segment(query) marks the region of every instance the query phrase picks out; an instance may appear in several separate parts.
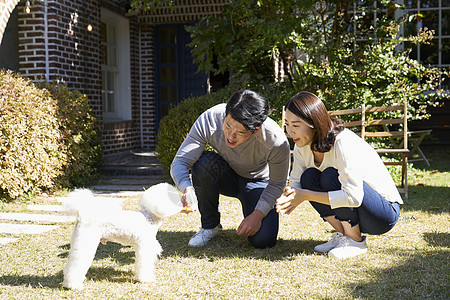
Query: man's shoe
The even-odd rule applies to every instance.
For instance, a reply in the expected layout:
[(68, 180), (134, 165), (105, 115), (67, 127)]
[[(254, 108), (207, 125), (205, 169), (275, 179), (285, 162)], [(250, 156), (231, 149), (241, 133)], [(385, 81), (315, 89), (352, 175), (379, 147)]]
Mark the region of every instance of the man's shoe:
[(200, 228), (200, 229), (190, 240), (188, 244), (189, 246), (194, 247), (198, 247), (206, 245), (210, 240), (220, 235), (221, 233), (222, 227), (219, 223), (219, 225), (212, 229), (208, 229)]
[(314, 247), (314, 250), (318, 252), (328, 252), (338, 246), (340, 239), (344, 237), (344, 236), (342, 233), (338, 232), (332, 235), (330, 240), (328, 242), (321, 244), (318, 245)]
[(338, 259), (343, 259), (353, 257), (367, 252), (366, 237), (364, 236), (361, 242), (357, 242), (352, 239), (348, 237), (344, 236), (340, 241), (338, 246), (333, 249), (329, 251), (328, 255), (331, 257), (334, 257)]

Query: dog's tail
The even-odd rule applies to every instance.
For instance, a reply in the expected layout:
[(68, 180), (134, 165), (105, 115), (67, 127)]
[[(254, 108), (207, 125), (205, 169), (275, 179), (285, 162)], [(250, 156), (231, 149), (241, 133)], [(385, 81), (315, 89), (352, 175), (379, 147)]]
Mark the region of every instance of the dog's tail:
[(79, 216), (88, 215), (92, 215), (93, 217), (101, 215), (102, 212), (106, 211), (121, 210), (121, 205), (122, 199), (99, 197), (94, 196), (91, 190), (87, 189), (76, 189), (69, 194), (65, 200), (62, 200), (63, 204), (63, 210), (66, 214), (71, 215)]

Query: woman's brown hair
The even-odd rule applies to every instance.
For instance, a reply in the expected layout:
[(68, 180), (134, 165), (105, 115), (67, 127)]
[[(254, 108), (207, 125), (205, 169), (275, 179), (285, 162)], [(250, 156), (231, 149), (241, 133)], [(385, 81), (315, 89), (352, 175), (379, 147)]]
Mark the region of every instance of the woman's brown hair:
[(320, 152), (328, 152), (334, 144), (337, 135), (344, 130), (344, 122), (339, 119), (331, 119), (324, 104), (317, 96), (309, 92), (303, 91), (298, 93), (287, 101), (284, 109), (288, 110), (304, 121), (314, 129), (315, 135), (311, 145), (312, 150)]

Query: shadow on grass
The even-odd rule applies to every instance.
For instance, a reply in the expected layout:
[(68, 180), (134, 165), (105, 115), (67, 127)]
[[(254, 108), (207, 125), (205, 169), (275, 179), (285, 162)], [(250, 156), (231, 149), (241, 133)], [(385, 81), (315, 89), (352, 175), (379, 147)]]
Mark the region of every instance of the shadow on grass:
[(414, 186), (409, 186), (409, 196), (408, 200), (404, 200), (404, 204), (401, 206), (402, 210), (407, 211), (418, 211), (416, 210), (424, 211), (435, 214), (439, 214), (443, 212), (448, 212), (449, 210), (450, 189), (449, 187), (435, 186), (419, 185)]
[[(0, 285), (17, 286), (28, 286), (34, 288), (46, 287), (54, 289), (62, 288), (63, 274), (62, 270), (55, 275), (43, 276), (21, 275), (10, 275), (0, 276)], [(126, 265), (135, 263), (135, 254), (131, 246), (123, 246), (116, 243), (109, 242), (105, 245), (99, 244), (94, 260), (110, 259), (114, 260), (117, 264)], [(98, 281), (106, 279), (109, 281), (120, 282), (128, 282), (134, 280), (134, 274), (131, 272), (120, 271), (110, 267), (99, 267), (91, 266), (86, 274), (86, 278)], [(70, 244), (66, 244), (59, 247), (66, 251), (58, 255), (59, 258), (66, 259), (68, 256)]]
[(448, 278), (449, 270), (449, 260), (450, 234), (445, 232), (427, 232), (423, 234), (424, 239), (430, 246), (439, 248), (435, 250), (419, 252), (415, 251), (410, 252), (399, 249), (392, 249), (392, 253), (397, 256), (404, 258), (402, 264), (386, 269), (373, 269), (369, 270), (371, 276), (366, 276), (366, 278), (374, 278), (372, 281), (350, 285), (350, 287), (355, 297), (365, 299), (450, 299), (450, 287)]
[[(234, 230), (224, 230), (222, 236), (211, 241), (207, 246), (197, 248), (189, 247), (187, 244), (194, 232), (178, 232), (160, 231), (157, 237), (163, 248), (162, 258), (172, 256), (193, 257), (212, 261), (219, 258), (250, 258), (274, 261), (278, 260), (289, 259), (298, 254), (312, 254), (314, 246), (323, 241), (305, 240), (278, 240), (277, 244), (274, 248), (260, 249), (256, 249), (249, 244), (246, 238), (239, 237)], [(10, 275), (0, 276), (0, 285), (11, 286), (28, 286), (34, 288), (40, 288), (45, 287), (53, 289), (62, 289), (63, 270), (54, 275), (44, 276), (18, 275)], [(117, 243), (108, 242), (107, 245), (99, 244), (94, 260), (110, 259), (120, 265), (135, 264), (135, 253), (133, 248), (129, 246), (124, 246)], [(91, 266), (86, 275), (87, 279), (98, 281), (105, 279), (115, 282), (128, 282), (133, 280), (134, 276), (132, 272), (119, 271), (111, 267), (99, 267)], [(70, 244), (66, 244), (59, 247), (65, 251), (57, 256), (62, 259), (67, 259), (70, 247)]]
[(134, 280), (134, 276), (133, 272), (129, 272), (117, 270), (111, 267), (91, 267), (88, 271), (86, 275), (86, 277), (89, 281), (91, 279), (96, 281), (107, 280), (113, 282), (129, 282)]
[(392, 250), (394, 255), (404, 258), (404, 261), (399, 265), (389, 268), (378, 269), (374, 268), (366, 271), (369, 276), (363, 276), (369, 280), (368, 282), (350, 284), (349, 288), (352, 292), (355, 298), (362, 299), (450, 299), (450, 289), (448, 277), (449, 269), (449, 254), (448, 250), (438, 250), (424, 253), (422, 252), (407, 253), (403, 250), (397, 249)]
[(189, 240), (195, 232), (185, 232), (159, 231), (157, 237), (161, 244), (163, 249), (162, 257), (178, 256), (185, 257), (207, 258), (211, 259), (218, 258), (251, 258), (274, 261), (287, 259), (298, 254), (312, 254), (314, 246), (324, 242), (313, 240), (287, 240), (279, 239), (275, 247), (262, 249), (257, 249), (250, 245), (246, 238), (238, 236), (235, 230), (222, 230), (222, 236), (211, 240), (205, 247), (188, 247)]
[(53, 289), (57, 289), (62, 288), (63, 275), (62, 271), (54, 275), (45, 276), (27, 275), (8, 275), (0, 276), (0, 285), (5, 286), (25, 286), (33, 288), (40, 288), (45, 287)]
[[(443, 247), (450, 248), (450, 233), (446, 232), (447, 233), (439, 232), (433, 232), (429, 233), (423, 233), (424, 239), (430, 246), (437, 247)], [(447, 259), (448, 261), (448, 256)]]
[[(63, 271), (61, 271), (56, 274), (47, 276), (27, 275), (10, 275), (0, 276), (0, 285), (7, 286), (25, 286), (33, 288), (40, 288), (45, 287), (53, 289), (61, 289), (63, 280)], [(90, 267), (86, 275), (87, 280), (93, 280), (97, 281), (106, 280), (113, 282), (129, 282), (134, 280), (134, 274), (131, 272), (120, 271), (110, 267)]]
[[(434, 147), (428, 148), (428, 147), (422, 149), (430, 164), (428, 167), (424, 161), (417, 161), (411, 162), (414, 166), (416, 168), (427, 170), (436, 170), (440, 172), (450, 172), (450, 152), (447, 148), (443, 147)], [(410, 159), (412, 158), (407, 158)]]
[[(237, 235), (235, 230), (222, 230), (222, 236), (214, 239), (204, 247), (188, 247), (189, 240), (195, 232), (191, 231), (182, 231), (178, 232), (168, 231), (159, 231), (157, 237), (163, 249), (162, 257), (179, 256), (183, 257), (212, 258), (251, 258), (275, 261), (285, 259), (300, 254), (304, 254), (309, 255), (314, 253), (313, 249), (315, 245), (322, 243), (324, 241), (312, 240), (289, 240), (279, 239), (275, 247), (263, 249), (257, 249), (250, 245), (246, 238), (240, 237)], [(109, 259), (120, 265), (135, 264), (135, 255), (134, 248), (130, 246), (124, 246), (117, 243), (109, 242), (105, 245), (99, 243), (94, 260)], [(69, 253), (70, 243), (60, 247), (65, 250), (58, 257), (66, 259)]]
[[(98, 247), (95, 255), (94, 260), (100, 260), (108, 258), (122, 265), (133, 264), (135, 263), (134, 254), (134, 249), (130, 246), (124, 246), (118, 243), (111, 242), (107, 242), (105, 245), (100, 243)], [(61, 248), (68, 251), (62, 253), (57, 256), (63, 258), (67, 258), (69, 253), (70, 243), (65, 245), (61, 246)]]

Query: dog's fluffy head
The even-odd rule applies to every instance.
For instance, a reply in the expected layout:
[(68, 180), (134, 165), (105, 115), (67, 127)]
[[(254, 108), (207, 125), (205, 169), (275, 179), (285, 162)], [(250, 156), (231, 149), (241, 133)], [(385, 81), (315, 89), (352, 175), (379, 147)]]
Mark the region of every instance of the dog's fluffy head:
[(140, 207), (150, 212), (159, 218), (163, 219), (171, 216), (181, 211), (183, 207), (181, 200), (180, 195), (176, 189), (171, 185), (167, 183), (161, 183), (151, 187), (145, 191), (140, 201)]

